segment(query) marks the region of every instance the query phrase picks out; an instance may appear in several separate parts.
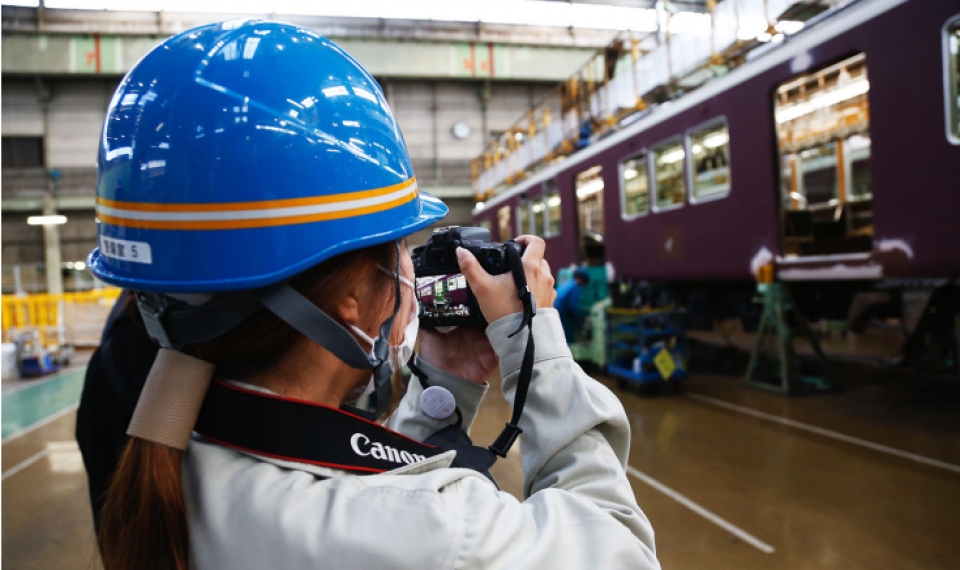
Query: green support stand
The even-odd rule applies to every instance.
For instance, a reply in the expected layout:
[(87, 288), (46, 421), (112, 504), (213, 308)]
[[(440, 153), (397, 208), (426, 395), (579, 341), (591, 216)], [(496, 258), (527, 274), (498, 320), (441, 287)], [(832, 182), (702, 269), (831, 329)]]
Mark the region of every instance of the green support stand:
[[(750, 358), (746, 375), (747, 386), (759, 388), (790, 396), (806, 393), (833, 390), (834, 386), (828, 381), (829, 365), (817, 339), (794, 304), (787, 285), (780, 283), (760, 283), (757, 288), (763, 309), (755, 345)], [(793, 342), (794, 332), (791, 323), (795, 324), (801, 335), (810, 342), (816, 357), (812, 363), (802, 363), (795, 353)], [(818, 371), (809, 373), (811, 367)]]

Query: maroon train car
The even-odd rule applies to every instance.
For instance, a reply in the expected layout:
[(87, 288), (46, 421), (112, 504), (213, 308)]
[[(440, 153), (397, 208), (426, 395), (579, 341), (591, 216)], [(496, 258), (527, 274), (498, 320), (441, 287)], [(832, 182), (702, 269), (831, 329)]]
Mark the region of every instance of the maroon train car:
[(660, 284), (684, 295), (698, 290), (711, 299), (714, 312), (749, 300), (758, 267), (773, 263), (778, 281), (790, 282), (808, 317), (853, 318), (849, 307), (858, 294), (857, 311), (876, 303), (900, 311), (901, 300), (916, 292), (944, 291), (955, 307), (960, 261), (960, 121), (958, 44), (960, 40), (960, 4), (955, 0), (863, 0), (826, 12), (780, 44), (763, 45), (732, 71), (670, 102), (655, 106), (639, 119), (488, 200), (473, 218), (501, 240), (532, 231), (546, 237), (548, 261), (554, 269), (586, 261), (592, 244), (603, 243), (597, 260), (611, 263), (619, 276)]

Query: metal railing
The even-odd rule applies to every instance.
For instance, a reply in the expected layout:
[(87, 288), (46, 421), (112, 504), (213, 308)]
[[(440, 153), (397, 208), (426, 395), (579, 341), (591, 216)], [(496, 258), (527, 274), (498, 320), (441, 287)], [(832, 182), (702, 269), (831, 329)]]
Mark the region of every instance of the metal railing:
[[(707, 14), (679, 13), (675, 15), (665, 12), (661, 30), (645, 34), (629, 31), (621, 33), (605, 48), (597, 52), (583, 67), (547, 94), (506, 130), (489, 141), (482, 154), (471, 163), (475, 200), (482, 202), (543, 167), (563, 158), (626, 123), (651, 106), (676, 98), (743, 63), (747, 52), (763, 43), (782, 41), (786, 35), (803, 27), (796, 22), (777, 20), (802, 0), (707, 0)], [(837, 0), (816, 0), (824, 9)], [(645, 48), (655, 37), (654, 48)], [(802, 4), (807, 10), (811, 5), (808, 0)]]
[(91, 291), (53, 295), (48, 294), (26, 295), (2, 295), (2, 333), (4, 342), (11, 342), (14, 336), (22, 332), (35, 330), (40, 332), (43, 345), (95, 346), (99, 343), (100, 335), (110, 311), (122, 290), (118, 288), (106, 288)]

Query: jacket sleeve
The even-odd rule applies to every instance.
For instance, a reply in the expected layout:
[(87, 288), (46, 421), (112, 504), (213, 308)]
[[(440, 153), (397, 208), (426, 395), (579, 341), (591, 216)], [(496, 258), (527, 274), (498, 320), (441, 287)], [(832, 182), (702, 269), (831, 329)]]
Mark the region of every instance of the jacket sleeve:
[[(456, 568), (500, 568), (523, 569), (546, 568), (658, 568), (652, 527), (636, 501), (625, 471), (629, 448), (630, 426), (619, 400), (605, 387), (586, 375), (571, 358), (555, 309), (539, 309), (533, 327), (536, 349), (534, 370), (522, 421), (521, 459), (524, 473), (524, 502), (520, 502), (475, 476), (458, 480), (452, 493), (442, 493), (452, 518), (462, 517), (462, 532)], [(520, 314), (504, 317), (488, 327), (487, 333), (500, 360), (504, 395), (513, 404), (527, 331), (511, 339), (506, 338), (520, 323)]]
[[(426, 415), (421, 408), (419, 399), (424, 389), (414, 375), (410, 380), (408, 388), (397, 409), (388, 422), (387, 427), (421, 442), (443, 428), (456, 422), (456, 413), (443, 420), (436, 420)], [(476, 417), (477, 411), (490, 384), (479, 385), (442, 370), (417, 356), (416, 364), (428, 377), (430, 385), (444, 387), (452, 393), (463, 418), (462, 426), (468, 433)]]

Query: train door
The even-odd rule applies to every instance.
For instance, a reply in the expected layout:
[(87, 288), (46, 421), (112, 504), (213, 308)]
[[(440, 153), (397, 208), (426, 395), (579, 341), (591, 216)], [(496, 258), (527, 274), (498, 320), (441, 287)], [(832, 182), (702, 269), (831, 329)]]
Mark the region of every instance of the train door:
[(507, 204), (498, 209), (497, 213), (498, 233), (498, 240), (502, 242), (512, 239), (513, 235), (511, 225), (511, 206)]
[(594, 166), (577, 174), (575, 178), (575, 189), (577, 204), (579, 251), (581, 260), (593, 265), (605, 263), (603, 196), (604, 183), (601, 166)]
[(859, 54), (838, 63), (797, 77), (777, 87), (774, 104), (780, 162), (781, 222), (784, 256), (830, 255), (872, 251), (873, 233), (873, 200), (869, 160), (871, 147), (868, 100), (869, 86), (865, 54)]

